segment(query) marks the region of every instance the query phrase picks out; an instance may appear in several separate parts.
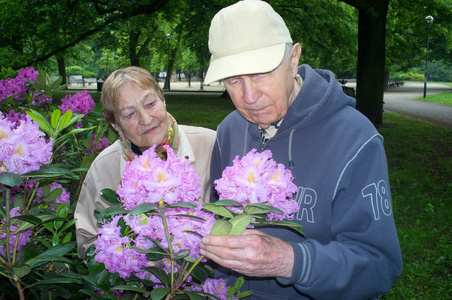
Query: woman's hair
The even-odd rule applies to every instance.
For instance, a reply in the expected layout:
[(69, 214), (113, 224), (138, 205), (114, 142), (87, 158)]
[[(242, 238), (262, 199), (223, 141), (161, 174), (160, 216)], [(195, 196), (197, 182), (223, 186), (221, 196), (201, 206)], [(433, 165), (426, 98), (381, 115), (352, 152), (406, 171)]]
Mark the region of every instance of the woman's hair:
[(145, 90), (153, 89), (161, 100), (164, 101), (164, 95), (163, 91), (149, 71), (135, 66), (115, 70), (106, 80), (102, 85), (101, 101), (104, 111), (106, 122), (110, 124), (116, 124), (115, 115), (120, 100), (119, 97), (119, 90), (122, 85), (127, 82), (135, 83), (141, 88)]

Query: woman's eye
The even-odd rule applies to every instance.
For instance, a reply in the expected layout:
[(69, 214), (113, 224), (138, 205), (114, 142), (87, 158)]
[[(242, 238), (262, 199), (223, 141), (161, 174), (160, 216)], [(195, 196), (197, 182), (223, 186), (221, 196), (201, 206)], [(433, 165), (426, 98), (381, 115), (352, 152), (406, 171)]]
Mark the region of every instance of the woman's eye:
[(152, 107), (153, 106), (155, 102), (153, 101), (151, 102), (149, 102), (145, 105), (148, 107)]
[(126, 112), (122, 114), (123, 118), (127, 119), (133, 117), (134, 113), (132, 112)]

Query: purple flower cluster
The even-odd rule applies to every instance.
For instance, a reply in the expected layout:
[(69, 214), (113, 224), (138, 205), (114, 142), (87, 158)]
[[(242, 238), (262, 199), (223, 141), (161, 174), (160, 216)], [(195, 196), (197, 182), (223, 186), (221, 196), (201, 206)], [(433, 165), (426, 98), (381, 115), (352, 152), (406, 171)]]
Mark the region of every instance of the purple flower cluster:
[[(202, 283), (201, 287), (194, 285), (191, 286), (191, 290), (194, 291), (202, 291), (213, 295), (219, 299), (222, 300), (228, 300), (228, 296), (227, 291), (228, 287), (223, 279), (205, 279), (207, 280), (203, 283)], [(234, 297), (229, 300), (234, 300), (239, 299)]]
[[(70, 204), (70, 194), (60, 183), (56, 182), (52, 182), (53, 183), (49, 184), (50, 187), (50, 191), (51, 191), (57, 188), (62, 188), (62, 195), (55, 200), (51, 202), (53, 203), (60, 204), (65, 204), (69, 206)], [(42, 187), (39, 187), (36, 192), (36, 196), (38, 197), (38, 200), (34, 202), (43, 203), (44, 198), (43, 191)], [(56, 211), (56, 208), (49, 204), (49, 208)]]
[(33, 80), (37, 81), (37, 77), (39, 73), (32, 67), (27, 67), (27, 68), (20, 70), (15, 78), (9, 78), (5, 80), (0, 80), (0, 101), (14, 94), (21, 94), (14, 97), (15, 100), (19, 100), (23, 98), (23, 95), (27, 93), (28, 89), (27, 87), (28, 83), (26, 80)]
[(16, 116), (12, 121), (6, 117), (0, 111), (0, 172), (14, 172), (20, 175), (27, 172), (37, 170), (43, 165), (50, 163), (52, 155), (52, 140), (48, 141), (41, 137), (45, 134), (41, 130), (40, 132), (38, 123), (33, 121), (29, 116), (24, 114), (18, 118)]
[(221, 199), (231, 199), (236, 201), (245, 206), (249, 204), (255, 204), (259, 203), (269, 205), (284, 211), (284, 215), (272, 212), (269, 215), (270, 220), (280, 220), (285, 219), (292, 220), (298, 209), (298, 203), (292, 199), (292, 195), (297, 191), (297, 187), (292, 181), (293, 179), (291, 171), (285, 169), (284, 165), (278, 164), (273, 160), (271, 151), (266, 150), (261, 153), (257, 152), (256, 149), (252, 149), (248, 154), (241, 159), (237, 156), (233, 161), (233, 165), (225, 168), (222, 174), (222, 178), (215, 181), (215, 187)]
[[(133, 248), (149, 249), (155, 246), (147, 237), (159, 241), (161, 246), (168, 249), (171, 247), (174, 253), (189, 250), (188, 256), (196, 260), (200, 258), (199, 246), (202, 236), (209, 235), (215, 220), (213, 213), (202, 211), (202, 204), (199, 199), (201, 192), (199, 185), (199, 178), (187, 160), (181, 161), (174, 153), (170, 147), (166, 147), (168, 157), (166, 161), (157, 157), (153, 147), (127, 165), (125, 171), (122, 175), (122, 184), (118, 192), (126, 209), (130, 210), (142, 203), (153, 203), (159, 205), (157, 214), (121, 215), (115, 216), (111, 222), (104, 223), (98, 232), (99, 236), (95, 244), (97, 253), (95, 259), (100, 263), (104, 263), (109, 272), (118, 273), (121, 278), (128, 278), (133, 273), (141, 279), (147, 278), (150, 274), (141, 268), (152, 266), (158, 266), (169, 274), (171, 270), (171, 263), (168, 258), (153, 260), (147, 259), (145, 254)], [(195, 208), (181, 207), (168, 208), (165, 204), (172, 204), (176, 202), (189, 202), (195, 205)], [(130, 229), (127, 235), (123, 237), (118, 221), (122, 218)], [(160, 285), (160, 280), (152, 274), (148, 279)], [(166, 229), (162, 217), (163, 213), (166, 220)], [(181, 267), (175, 266), (177, 272)], [(170, 240), (166, 239), (169, 234)], [(190, 276), (187, 281), (191, 280)]]
[[(133, 248), (149, 249), (153, 247), (152, 242), (145, 238), (146, 236), (159, 241), (163, 247), (169, 248), (165, 230), (161, 216), (157, 215), (149, 215), (137, 215), (115, 216), (112, 221), (104, 223), (98, 232), (99, 236), (95, 244), (97, 253), (95, 259), (100, 263), (104, 263), (109, 272), (114, 273), (118, 273), (121, 278), (129, 278), (133, 272), (138, 277), (142, 279), (147, 278), (150, 272), (142, 270), (142, 268), (152, 266), (159, 266), (169, 274), (171, 271), (170, 262), (166, 259), (152, 261), (146, 258), (146, 255)], [(166, 210), (165, 214), (168, 224), (168, 231), (171, 237), (171, 245), (174, 252), (176, 253), (183, 250), (190, 250), (189, 256), (194, 259), (199, 259), (199, 246), (202, 236), (208, 235), (215, 221), (213, 214), (202, 211), (199, 207), (194, 209), (184, 208), (171, 208)], [(117, 225), (120, 218), (124, 219), (126, 224), (130, 226), (131, 232), (126, 236), (121, 236), (121, 228)], [(160, 283), (157, 277), (151, 276), (150, 280), (156, 283)], [(200, 220), (183, 216), (188, 215), (204, 219), (205, 221)]]
[(97, 143), (96, 144), (96, 139), (97, 133), (94, 133), (93, 135), (93, 139), (90, 143), (90, 147), (88, 148), (87, 149), (88, 154), (90, 155), (94, 153), (95, 152), (101, 151), (103, 149), (107, 148), (109, 145), (109, 143), (106, 137), (102, 137), (102, 139)]
[[(19, 231), (18, 229), (20, 223), (15, 223), (9, 226), (10, 232), (8, 246), (9, 244), (9, 251), (12, 255), (14, 248), (14, 244), (15, 246), (17, 236), (19, 236), (17, 247), (18, 252), (30, 239), (32, 232), (31, 228)], [(6, 216), (0, 224), (0, 239), (6, 242), (6, 224), (5, 226)], [(16, 207), (10, 210), (10, 217), (20, 216), (19, 209), (19, 207)], [(0, 254), (6, 258), (6, 246), (0, 246)]]
[(152, 203), (156, 204), (162, 201), (167, 204), (171, 204), (182, 201), (197, 204), (202, 191), (199, 182), (199, 177), (194, 171), (193, 167), (188, 160), (181, 161), (169, 146), (164, 146), (167, 151), (168, 156), (166, 161), (160, 160), (156, 155), (154, 146), (126, 165), (125, 170), (122, 176), (122, 183), (117, 193), (121, 198), (122, 203), (126, 210), (130, 210), (142, 203)]
[(63, 114), (70, 109), (73, 113), (82, 114), (88, 114), (91, 109), (92, 111), (95, 106), (95, 103), (91, 95), (85, 90), (78, 92), (74, 95), (67, 94), (63, 99), (61, 99), (62, 103), (59, 107)]

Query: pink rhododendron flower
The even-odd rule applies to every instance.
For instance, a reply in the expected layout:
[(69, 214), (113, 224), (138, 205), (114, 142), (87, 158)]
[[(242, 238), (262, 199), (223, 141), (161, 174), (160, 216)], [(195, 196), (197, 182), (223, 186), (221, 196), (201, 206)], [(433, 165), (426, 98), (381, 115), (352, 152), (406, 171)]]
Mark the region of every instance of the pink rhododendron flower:
[(273, 160), (271, 151), (266, 150), (261, 153), (257, 152), (256, 149), (252, 149), (248, 154), (241, 159), (237, 156), (233, 161), (233, 165), (226, 168), (222, 174), (222, 178), (215, 180), (215, 187), (221, 199), (231, 199), (237, 201), (243, 206), (259, 203), (272, 206), (283, 211), (284, 215), (273, 212), (268, 213), (270, 220), (281, 220), (285, 219), (292, 220), (298, 209), (298, 203), (292, 199), (292, 195), (297, 191), (297, 187), (292, 181), (293, 179), (291, 171), (285, 169), (284, 165), (278, 164)]
[(95, 106), (95, 103), (91, 95), (85, 90), (78, 92), (74, 95), (67, 94), (63, 99), (61, 99), (62, 103), (59, 107), (63, 114), (70, 109), (73, 113), (82, 114), (88, 114), (90, 110), (93, 110)]
[(167, 160), (165, 161), (156, 156), (155, 150), (155, 146), (145, 151), (142, 154), (126, 165), (122, 178), (121, 186), (116, 193), (120, 196), (125, 209), (130, 210), (142, 203), (158, 203), (161, 199), (167, 204), (171, 204), (181, 201), (196, 204), (201, 194), (202, 190), (199, 184), (199, 177), (194, 171), (193, 167), (188, 160), (180, 160), (169, 146), (164, 146), (167, 151)]
[[(176, 272), (181, 270), (177, 264), (172, 266), (168, 258), (149, 260), (146, 255), (133, 248), (149, 249), (155, 246), (148, 238), (158, 241), (162, 247), (170, 248), (169, 241), (174, 253), (189, 250), (188, 256), (195, 260), (200, 258), (199, 249), (199, 244), (203, 236), (209, 235), (212, 227), (215, 222), (214, 214), (202, 210), (202, 203), (200, 199), (201, 189), (199, 185), (199, 178), (187, 160), (181, 161), (174, 153), (170, 147), (166, 147), (167, 157), (166, 161), (156, 156), (155, 147), (152, 147), (127, 165), (122, 177), (122, 183), (120, 188), (117, 192), (125, 209), (130, 210), (143, 203), (153, 203), (158, 205), (157, 209), (159, 213), (119, 216), (115, 216), (112, 221), (103, 224), (99, 231), (99, 237), (95, 244), (96, 248), (96, 260), (104, 264), (110, 273), (118, 273), (121, 278), (128, 278), (133, 274), (142, 279), (148, 278), (159, 286), (162, 284), (159, 278), (141, 268), (152, 266), (162, 268), (168, 275), (171, 271)], [(127, 236), (122, 236), (118, 222), (121, 217), (130, 229)], [(173, 204), (177, 202), (190, 202), (196, 207), (167, 207), (166, 205)], [(167, 229), (164, 225), (162, 213), (166, 218)], [(189, 282), (193, 279), (189, 276), (185, 282)], [(167, 231), (170, 237), (170, 242), (167, 237)], [(205, 257), (202, 261), (206, 261)]]
[[(200, 287), (196, 285), (192, 285), (191, 288), (192, 291), (203, 291), (203, 292), (211, 294), (221, 300), (228, 300), (228, 296), (227, 291), (228, 287), (223, 279), (211, 279), (207, 278), (205, 282), (202, 283)], [(235, 300), (239, 298), (232, 297), (231, 300)], [(209, 299), (213, 299), (215, 298), (209, 297), (207, 298)]]
[[(67, 204), (65, 205), (70, 206), (70, 194), (60, 183), (56, 182), (52, 182), (53, 183), (49, 184), (50, 187), (50, 191), (52, 191), (57, 188), (62, 188), (62, 195), (55, 200), (51, 202), (53, 203), (62, 204)], [(44, 198), (43, 194), (42, 187), (39, 187), (36, 192), (36, 196), (40, 199), (35, 202), (44, 203), (42, 198)], [(49, 208), (56, 211), (56, 208), (49, 204)]]
[[(26, 244), (30, 239), (32, 232), (31, 228), (26, 229), (19, 232), (18, 230), (20, 222), (10, 225), (10, 231), (8, 244), (9, 248), (10, 255), (12, 255), (16, 241), (17, 236), (19, 236), (17, 247), (17, 251), (20, 251)], [(0, 239), (6, 242), (6, 227), (5, 223), (6, 217), (0, 222)], [(10, 218), (22, 215), (17, 211), (19, 211), (19, 207), (15, 207), (10, 210)], [(0, 246), (0, 254), (6, 258), (6, 246)]]
[(38, 123), (33, 121), (29, 116), (24, 114), (20, 119), (18, 124), (16, 117), (12, 122), (0, 112), (0, 172), (14, 172), (20, 175), (30, 171), (38, 170), (41, 165), (50, 163), (52, 154), (52, 139), (48, 142), (42, 137), (44, 134), (41, 130), (40, 132)]

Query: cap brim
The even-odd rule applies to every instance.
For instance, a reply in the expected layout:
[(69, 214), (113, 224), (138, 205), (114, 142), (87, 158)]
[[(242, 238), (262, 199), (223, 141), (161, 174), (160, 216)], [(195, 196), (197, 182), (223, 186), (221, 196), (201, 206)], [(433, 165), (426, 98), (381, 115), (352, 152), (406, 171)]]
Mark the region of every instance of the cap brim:
[(264, 73), (269, 72), (277, 68), (283, 59), (286, 47), (286, 43), (279, 44), (254, 50), (236, 54), (216, 59), (212, 58), (204, 80), (204, 84), (208, 84), (230, 77), (241, 75)]

